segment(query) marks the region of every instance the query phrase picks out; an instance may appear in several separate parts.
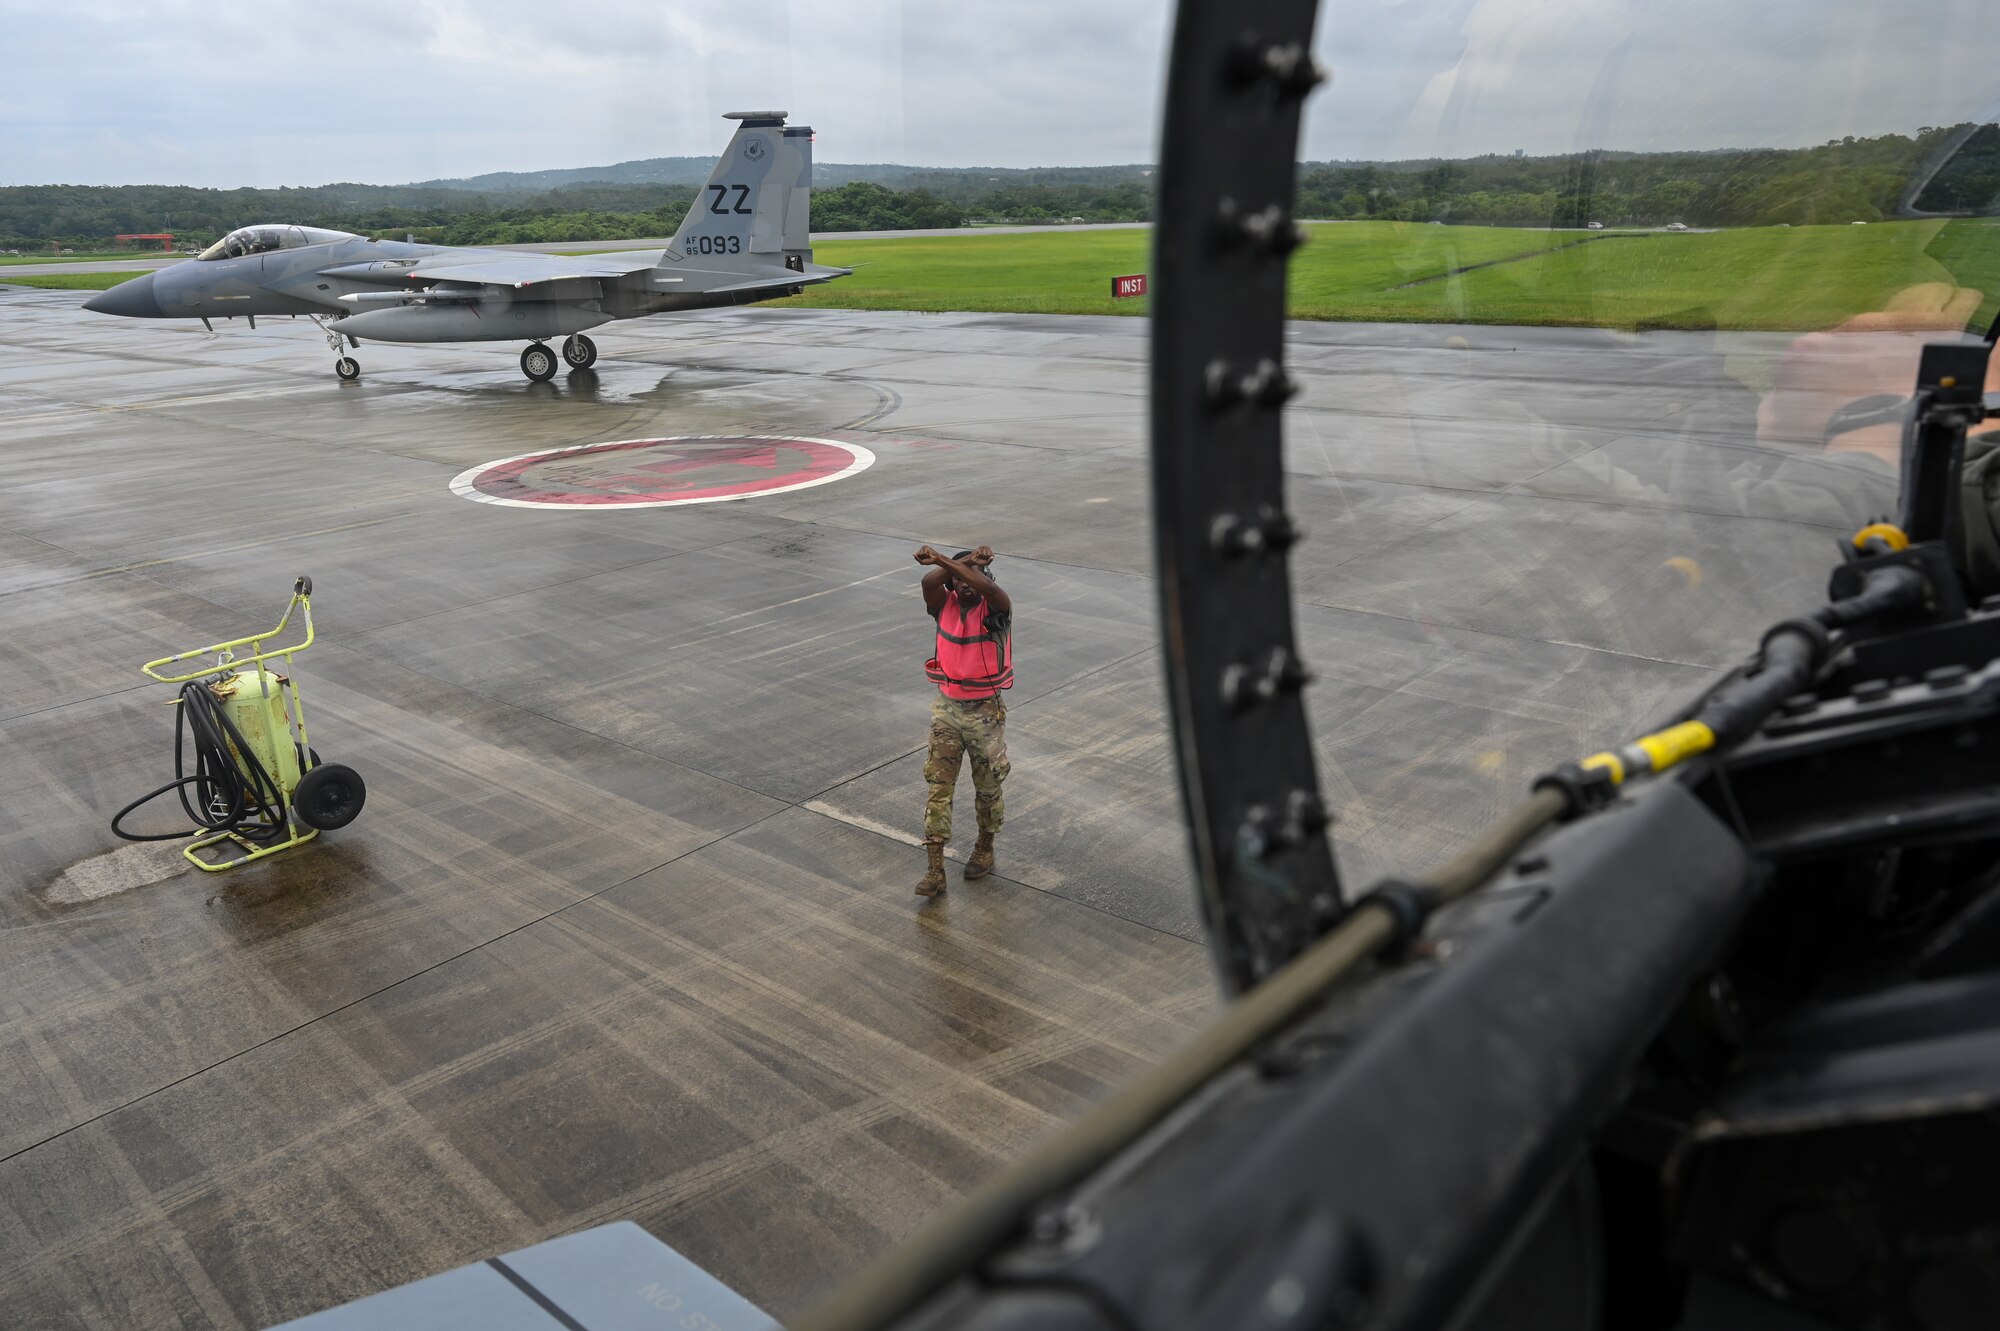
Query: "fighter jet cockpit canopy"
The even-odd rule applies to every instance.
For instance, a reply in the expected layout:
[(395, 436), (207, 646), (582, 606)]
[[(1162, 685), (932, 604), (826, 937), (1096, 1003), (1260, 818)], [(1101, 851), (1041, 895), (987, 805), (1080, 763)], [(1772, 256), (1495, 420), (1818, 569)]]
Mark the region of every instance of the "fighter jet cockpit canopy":
[(278, 250), (356, 238), (353, 234), (333, 230), (293, 225), (262, 224), (238, 228), (221, 238), (196, 257), (202, 261), (238, 257)]

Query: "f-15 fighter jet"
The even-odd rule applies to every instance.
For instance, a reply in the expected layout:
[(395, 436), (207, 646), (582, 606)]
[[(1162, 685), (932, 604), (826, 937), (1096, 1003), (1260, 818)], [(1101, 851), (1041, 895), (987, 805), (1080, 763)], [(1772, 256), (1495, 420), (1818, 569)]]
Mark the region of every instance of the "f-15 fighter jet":
[[(366, 340), (387, 342), (526, 341), (520, 367), (531, 380), (546, 381), (565, 363), (576, 370), (593, 365), (598, 351), (585, 331), (616, 319), (781, 298), (852, 271), (813, 263), (809, 232), (812, 130), (787, 124), (785, 111), (728, 112), (739, 124), (710, 178), (666, 250), (598, 254), (578, 257), (380, 241), (336, 231), (281, 224), (240, 227), (193, 259), (120, 283), (86, 302), (84, 309), (144, 319), (215, 317), (304, 315), (320, 323), (335, 353)], [(341, 379), (357, 379), (361, 368), (351, 355), (340, 354), (335, 369)], [(545, 342), (563, 336), (559, 354)]]

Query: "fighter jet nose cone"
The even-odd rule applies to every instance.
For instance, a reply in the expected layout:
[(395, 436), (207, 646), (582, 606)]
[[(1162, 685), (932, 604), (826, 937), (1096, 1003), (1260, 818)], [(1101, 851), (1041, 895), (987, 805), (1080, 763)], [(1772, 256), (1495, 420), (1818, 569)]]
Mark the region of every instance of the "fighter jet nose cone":
[(154, 289), (155, 273), (149, 272), (103, 291), (85, 302), (83, 308), (93, 312), (137, 318), (160, 318), (165, 316)]

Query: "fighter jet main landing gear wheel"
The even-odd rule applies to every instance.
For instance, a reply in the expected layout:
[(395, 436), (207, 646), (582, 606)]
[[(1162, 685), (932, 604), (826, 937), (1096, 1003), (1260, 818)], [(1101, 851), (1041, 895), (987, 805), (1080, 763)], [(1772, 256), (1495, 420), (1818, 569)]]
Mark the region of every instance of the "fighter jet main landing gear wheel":
[(526, 377), (535, 382), (545, 382), (552, 378), (559, 365), (556, 353), (543, 343), (533, 343), (524, 350), (520, 359), (521, 368)]
[(357, 361), (351, 357), (343, 356), (336, 361), (335, 369), (339, 378), (345, 381), (356, 381), (360, 374), (360, 367)]
[(581, 334), (568, 336), (562, 345), (562, 354), (566, 363), (573, 369), (585, 369), (593, 365), (597, 358), (597, 350), (592, 339)]

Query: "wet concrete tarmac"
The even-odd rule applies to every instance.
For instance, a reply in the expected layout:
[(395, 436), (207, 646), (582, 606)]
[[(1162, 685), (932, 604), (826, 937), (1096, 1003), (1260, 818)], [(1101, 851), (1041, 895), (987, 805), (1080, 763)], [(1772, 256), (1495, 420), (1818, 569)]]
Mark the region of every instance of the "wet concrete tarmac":
[[(744, 310), (600, 329), (597, 369), (534, 385), (518, 374), (516, 345), (361, 348), (362, 381), (339, 384), (319, 334), (303, 321), (204, 330), (86, 316), (81, 293), (0, 291), (0, 1306), (10, 1327), (262, 1326), (588, 1225), (631, 1218), (783, 1317), (1194, 1029), (1214, 1002), (1188, 877), (1159, 688), (1144, 446), (1145, 327), (1141, 320)], [(1315, 737), (1349, 882), (1431, 862), (1477, 831), (1549, 764), (1634, 733), (1818, 594), (1832, 545), (1878, 478), (1810, 458), (1781, 465), (1741, 443), (1789, 337), (1323, 325), (1296, 329), (1289, 469), (1306, 540), (1295, 563)], [(137, 675), (139, 661), (269, 626), (299, 572), (314, 577), (320, 641), (298, 661), (314, 746), (370, 783), (361, 819), (288, 856), (212, 877), (114, 840), (109, 815), (171, 775), (169, 690)], [(915, 899), (930, 639), (911, 549), (991, 543), (1018, 608), (1007, 823), (996, 877)], [(875, 465), (829, 484), (739, 502), (640, 510), (547, 511), (466, 502), (448, 484), (478, 463), (593, 441), (709, 435), (802, 435), (865, 446)]]

